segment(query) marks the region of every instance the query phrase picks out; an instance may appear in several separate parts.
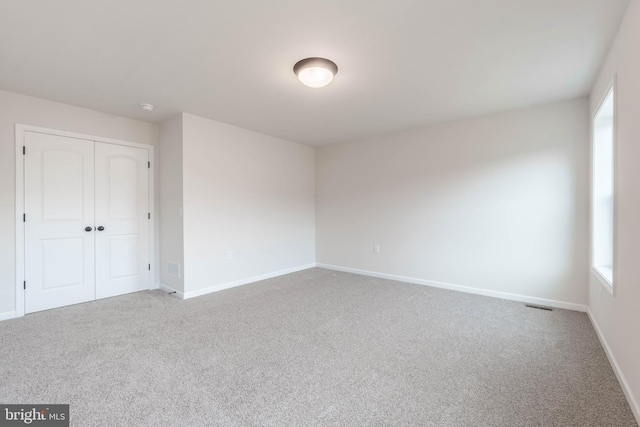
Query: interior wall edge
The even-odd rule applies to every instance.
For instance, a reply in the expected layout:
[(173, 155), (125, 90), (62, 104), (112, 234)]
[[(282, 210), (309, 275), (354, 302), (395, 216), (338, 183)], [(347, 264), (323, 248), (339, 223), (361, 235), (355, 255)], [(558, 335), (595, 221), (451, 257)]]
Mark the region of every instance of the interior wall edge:
[(602, 332), (590, 308), (587, 306), (587, 313), (598, 338), (602, 346), (615, 374), (638, 424), (640, 425), (640, 405), (633, 392), (625, 376), (616, 359), (614, 354)]
[(18, 317), (15, 311), (10, 311), (8, 312), (0, 313), (0, 321), (2, 321), (16, 318)]
[(158, 289), (162, 291), (166, 292), (170, 294), (175, 293), (176, 297), (181, 298), (179, 299), (184, 299), (184, 293), (173, 288), (162, 283), (160, 283)]
[(183, 299), (188, 299), (201, 296), (219, 291), (252, 283), (281, 276), (292, 273), (305, 270), (316, 267), (316, 263), (311, 263), (299, 266), (273, 272), (247, 278), (231, 282), (221, 284), (185, 293), (182, 296)]
[(466, 286), (423, 279), (396, 275), (379, 272), (321, 263), (317, 263), (316, 267), (332, 270), (357, 274), (415, 284), (473, 294), (527, 303), (535, 304), (576, 311), (586, 313), (588, 309), (586, 305), (581, 304), (527, 296), (473, 287)]

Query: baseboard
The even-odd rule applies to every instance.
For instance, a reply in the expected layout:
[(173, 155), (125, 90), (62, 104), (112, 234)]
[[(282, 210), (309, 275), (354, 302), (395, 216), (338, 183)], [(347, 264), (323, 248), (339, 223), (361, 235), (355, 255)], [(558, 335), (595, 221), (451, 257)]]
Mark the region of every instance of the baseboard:
[(633, 393), (611, 349), (593, 315), (593, 314), (588, 307), (587, 313), (601, 344), (625, 395), (638, 424), (640, 426), (640, 406)]
[(12, 312), (8, 312), (0, 313), (0, 321), (12, 319), (17, 317), (15, 311), (10, 311)]
[(502, 292), (440, 282), (415, 278), (363, 270), (319, 263), (315, 266), (322, 268), (380, 278), (427, 286), (492, 297), (534, 304), (583, 312), (587, 312), (587, 306), (580, 304), (527, 296)]
[(179, 298), (184, 299), (184, 293), (176, 290), (172, 288), (161, 283), (159, 283), (159, 285), (158, 289), (159, 289), (170, 294), (175, 294)]
[(196, 297), (215, 292), (251, 283), (276, 277), (304, 270), (315, 267), (315, 263), (309, 264), (292, 268), (278, 271), (235, 281), (209, 287), (190, 292), (186, 292), (182, 298), (187, 299)]

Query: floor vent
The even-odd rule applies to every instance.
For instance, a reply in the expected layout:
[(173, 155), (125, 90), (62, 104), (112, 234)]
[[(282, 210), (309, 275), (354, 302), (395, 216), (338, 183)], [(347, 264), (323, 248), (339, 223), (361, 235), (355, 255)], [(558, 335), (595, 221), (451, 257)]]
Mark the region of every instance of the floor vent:
[(169, 262), (167, 264), (167, 271), (168, 275), (179, 278), (181, 277), (181, 265), (177, 263)]
[(552, 311), (554, 310), (550, 307), (543, 306), (531, 304), (525, 304), (526, 307), (531, 308), (548, 311)]

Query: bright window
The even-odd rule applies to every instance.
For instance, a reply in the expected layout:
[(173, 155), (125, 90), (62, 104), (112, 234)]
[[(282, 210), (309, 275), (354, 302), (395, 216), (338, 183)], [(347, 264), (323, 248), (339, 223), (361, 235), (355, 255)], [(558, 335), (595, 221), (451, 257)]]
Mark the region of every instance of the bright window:
[(613, 290), (613, 243), (614, 211), (614, 152), (615, 128), (614, 87), (612, 86), (593, 119), (593, 139), (592, 154), (593, 158), (592, 207), (592, 266)]

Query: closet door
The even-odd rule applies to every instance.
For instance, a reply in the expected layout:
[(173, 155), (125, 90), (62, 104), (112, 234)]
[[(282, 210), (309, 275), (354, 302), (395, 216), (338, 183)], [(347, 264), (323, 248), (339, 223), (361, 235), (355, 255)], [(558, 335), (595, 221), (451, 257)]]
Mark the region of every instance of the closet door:
[(94, 144), (90, 141), (27, 131), (25, 135), (24, 178), (25, 216), (25, 309), (26, 313), (79, 303), (95, 299), (94, 272)]
[(104, 143), (95, 142), (95, 220), (96, 298), (104, 298), (142, 290), (150, 289), (149, 218), (149, 187), (148, 150)]

